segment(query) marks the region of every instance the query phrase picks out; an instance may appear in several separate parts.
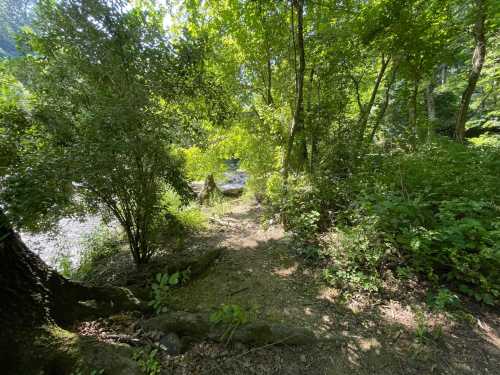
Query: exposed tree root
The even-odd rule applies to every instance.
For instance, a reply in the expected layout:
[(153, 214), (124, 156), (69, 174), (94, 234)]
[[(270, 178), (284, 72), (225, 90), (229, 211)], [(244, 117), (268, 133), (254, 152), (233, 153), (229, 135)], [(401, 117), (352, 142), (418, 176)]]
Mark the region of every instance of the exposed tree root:
[(149, 286), (152, 278), (158, 272), (171, 274), (177, 272), (184, 271), (189, 269), (190, 277), (196, 277), (204, 273), (222, 254), (224, 249), (220, 248), (216, 248), (207, 251), (200, 256), (189, 259), (182, 258), (175, 261), (166, 266), (162, 264), (156, 264), (152, 263), (143, 267), (143, 268), (131, 273), (127, 281), (127, 285), (144, 286)]
[[(260, 322), (244, 324), (238, 327), (231, 327), (227, 325), (215, 325), (209, 321), (209, 314), (205, 314), (182, 312), (170, 312), (141, 322), (140, 325), (144, 330), (149, 331), (174, 332), (181, 336), (189, 336), (201, 339), (210, 339), (216, 341), (226, 341), (230, 338), (230, 342), (239, 342), (252, 345), (262, 345), (276, 343), (295, 345), (305, 345), (317, 342), (317, 339), (313, 332), (303, 328), (293, 327), (274, 323)], [(231, 331), (230, 337), (226, 332)]]

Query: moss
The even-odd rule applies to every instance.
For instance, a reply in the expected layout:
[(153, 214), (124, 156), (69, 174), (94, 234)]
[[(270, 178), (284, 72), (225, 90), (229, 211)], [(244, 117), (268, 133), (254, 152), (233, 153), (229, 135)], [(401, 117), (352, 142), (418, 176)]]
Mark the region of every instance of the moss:
[(104, 369), (107, 375), (130, 375), (141, 374), (138, 364), (132, 360), (132, 349), (125, 345), (108, 344), (98, 341), (91, 337), (82, 337), (52, 324), (30, 332), (20, 332), (18, 337), (20, 338), (17, 342), (17, 360), (12, 363), (12, 368), (7, 370), (7, 373), (47, 375), (68, 375), (77, 370), (81, 370), (85, 373), (95, 370)]

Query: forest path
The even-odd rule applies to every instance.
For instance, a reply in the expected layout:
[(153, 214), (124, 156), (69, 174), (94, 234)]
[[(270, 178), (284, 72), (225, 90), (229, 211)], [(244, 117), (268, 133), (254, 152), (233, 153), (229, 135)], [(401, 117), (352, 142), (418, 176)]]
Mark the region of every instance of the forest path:
[[(229, 374), (492, 374), (500, 368), (499, 314), (474, 316), (468, 323), (465, 319), (451, 319), (444, 314), (432, 314), (426, 311), (418, 285), (410, 283), (396, 286), (387, 285), (383, 296), (346, 293), (328, 286), (322, 281), (321, 268), (306, 264), (293, 250), (293, 239), (286, 235), (280, 225), (261, 226), (261, 209), (257, 203), (239, 199), (234, 201), (217, 217), (212, 219), (209, 231), (193, 242), (200, 249), (221, 246), (226, 248), (223, 257), (200, 278), (193, 280), (184, 287), (173, 290), (172, 303), (177, 309), (189, 311), (214, 311), (223, 304), (235, 304), (244, 309), (250, 320), (275, 321), (311, 329), (320, 337), (342, 335), (346, 341), (342, 346), (327, 341), (306, 347), (273, 346), (251, 351), (243, 356), (233, 349), (211, 343), (197, 345), (181, 359), (170, 360), (171, 369), (189, 369), (174, 373)], [(199, 365), (199, 358), (203, 358), (203, 364)]]
[[(317, 330), (325, 330), (330, 328), (322, 322), (329, 319), (318, 315), (320, 311), (315, 311), (313, 306), (322, 302), (315, 296), (318, 286), (315, 279), (311, 277), (311, 271), (303, 266), (291, 253), (291, 239), (286, 236), (281, 226), (277, 225), (263, 227), (260, 222), (260, 207), (254, 202), (237, 200), (221, 217), (211, 219), (211, 229), (206, 237), (196, 240), (204, 246), (223, 247), (227, 250), (223, 256), (202, 278), (194, 280), (185, 287), (177, 290), (174, 296), (174, 304), (188, 310), (199, 310), (216, 309), (222, 304), (237, 304), (244, 308), (254, 318), (258, 319), (262, 318), (304, 326)], [(312, 293), (305, 293), (308, 289)]]

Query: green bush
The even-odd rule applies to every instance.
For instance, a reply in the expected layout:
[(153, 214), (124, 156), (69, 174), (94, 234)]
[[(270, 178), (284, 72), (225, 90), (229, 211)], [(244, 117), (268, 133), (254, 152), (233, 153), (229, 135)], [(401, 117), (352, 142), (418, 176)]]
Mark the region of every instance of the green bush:
[(319, 248), (317, 245), (317, 234), (320, 228), (321, 216), (321, 203), (317, 195), (317, 191), (311, 181), (305, 176), (301, 176), (289, 179), (288, 186), (284, 188), (281, 175), (274, 175), (267, 181), (267, 195), (269, 206), (273, 212), (278, 212), (284, 220), (286, 229), (292, 233), (295, 239), (294, 243), (297, 251), (307, 258), (314, 258), (319, 256)]
[(116, 254), (122, 249), (123, 240), (118, 232), (105, 225), (100, 225), (95, 231), (88, 235), (84, 241), (82, 254), (80, 258), (80, 263), (73, 276), (77, 279), (83, 279), (87, 277), (101, 260), (107, 259)]
[(383, 157), (375, 155), (369, 158), (364, 166), (344, 184), (349, 186), (351, 199), (348, 207), (337, 212), (337, 226), (342, 228), (340, 245), (329, 242), (326, 247), (330, 251), (337, 246), (332, 254), (334, 261), (354, 271), (372, 275), (387, 266), (411, 266), (413, 270), (436, 284), (444, 283), (487, 304), (494, 304), (500, 295), (500, 178), (500, 150), (494, 147), (487, 148), (467, 147), (455, 143), (442, 141), (412, 154), (396, 154)]
[[(198, 204), (191, 202), (186, 204), (178, 194), (172, 189), (166, 188), (162, 196), (161, 204), (164, 209), (162, 213), (164, 220), (166, 210), (172, 218), (175, 218), (179, 225), (185, 229), (195, 231), (205, 229), (207, 225), (207, 219)], [(173, 223), (162, 223), (162, 225), (169, 225)]]

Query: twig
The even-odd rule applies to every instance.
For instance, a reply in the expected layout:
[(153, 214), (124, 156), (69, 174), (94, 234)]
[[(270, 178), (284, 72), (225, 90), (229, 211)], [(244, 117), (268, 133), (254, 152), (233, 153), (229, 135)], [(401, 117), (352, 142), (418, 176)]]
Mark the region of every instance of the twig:
[(251, 288), (247, 286), (248, 287), (245, 287), (230, 293), (229, 296), (233, 296), (239, 293), (247, 290)]

